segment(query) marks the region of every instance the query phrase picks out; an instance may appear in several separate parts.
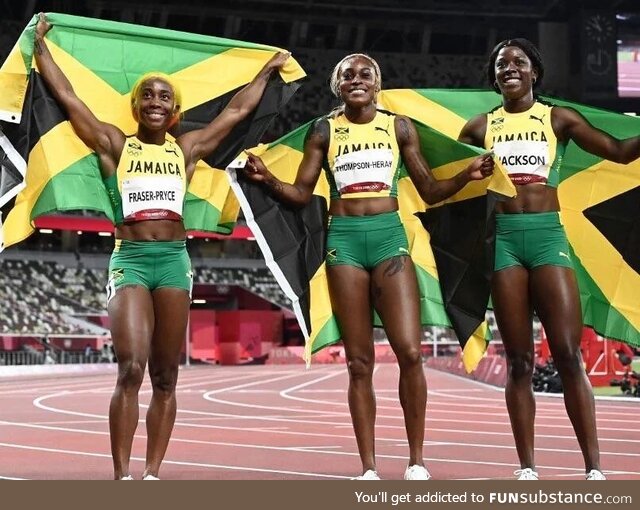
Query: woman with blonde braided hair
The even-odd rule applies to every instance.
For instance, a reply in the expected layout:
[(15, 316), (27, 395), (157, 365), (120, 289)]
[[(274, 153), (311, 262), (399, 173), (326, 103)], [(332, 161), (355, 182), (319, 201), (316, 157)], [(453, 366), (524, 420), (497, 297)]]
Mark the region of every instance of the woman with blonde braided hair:
[(327, 237), (326, 265), (332, 307), (339, 326), (346, 353), (349, 377), (348, 401), (363, 472), (357, 479), (377, 480), (374, 433), (376, 406), (372, 379), (375, 357), (373, 342), (373, 307), (378, 312), (400, 367), (399, 390), (409, 445), (409, 461), (403, 477), (408, 480), (427, 480), (430, 475), (423, 462), (423, 448), (427, 391), (421, 356), (421, 330), (418, 286), (415, 269), (408, 250), (408, 241), (398, 213), (397, 184), (402, 159), (422, 199), (432, 205), (454, 194), (472, 180), (484, 179), (493, 172), (493, 160), (487, 155), (478, 157), (464, 170), (451, 179), (436, 180), (421, 153), (417, 130), (408, 118), (377, 109), (376, 98), (381, 88), (381, 72), (375, 60), (363, 53), (345, 56), (337, 65), (330, 78), (331, 89), (343, 104), (311, 126), (305, 141), (304, 155), (293, 184), (284, 183), (272, 175), (259, 157), (249, 154), (245, 172), (250, 179), (262, 183), (276, 199), (295, 207), (301, 207), (309, 202), (321, 171), (325, 170), (330, 187), (330, 219)]

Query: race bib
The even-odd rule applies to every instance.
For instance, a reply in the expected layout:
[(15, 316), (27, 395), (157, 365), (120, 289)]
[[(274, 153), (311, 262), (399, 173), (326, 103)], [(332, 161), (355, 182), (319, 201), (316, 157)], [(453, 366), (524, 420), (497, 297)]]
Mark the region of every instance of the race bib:
[(337, 189), (341, 195), (344, 194), (364, 192), (376, 192), (391, 189), (394, 172), (393, 165), (393, 152), (389, 149), (368, 149), (346, 154), (336, 157), (334, 164), (333, 173)]
[[(176, 215), (181, 218), (183, 209), (184, 191), (182, 180), (173, 178), (144, 177), (140, 178), (126, 179), (122, 181), (122, 200), (123, 214), (125, 219), (133, 218), (138, 219), (162, 219), (162, 210), (168, 219), (173, 219)], [(154, 211), (154, 218), (144, 218), (144, 211)]]
[(549, 159), (549, 146), (548, 142), (538, 141), (504, 141), (494, 143), (493, 150), (496, 156), (506, 169), (512, 181), (517, 184), (526, 184), (534, 182), (542, 183), (546, 183), (549, 175), (550, 164)]

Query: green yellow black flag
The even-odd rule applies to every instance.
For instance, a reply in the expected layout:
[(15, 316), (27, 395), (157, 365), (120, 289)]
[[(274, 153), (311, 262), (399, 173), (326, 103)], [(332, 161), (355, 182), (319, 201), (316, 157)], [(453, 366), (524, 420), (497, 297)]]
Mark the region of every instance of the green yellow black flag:
[[(150, 71), (162, 71), (172, 76), (182, 90), (184, 116), (178, 129), (183, 131), (203, 126), (216, 116), (236, 92), (251, 80), (278, 49), (262, 45), (122, 23), (52, 13), (47, 16), (53, 27), (47, 34), (47, 44), (55, 60), (72, 83), (76, 92), (100, 120), (117, 125), (127, 134), (134, 133), (136, 126), (130, 112), (130, 89), (140, 75)], [(0, 70), (0, 120), (20, 124), (5, 137), (28, 164), (23, 187), (3, 223), (5, 246), (19, 242), (32, 233), (34, 218), (50, 212), (77, 209), (97, 210), (112, 219), (113, 215), (100, 175), (96, 157), (75, 135), (65, 115), (56, 104), (33, 65), (34, 16)], [(270, 122), (299, 86), (296, 82), (306, 74), (292, 57), (281, 72), (271, 79), (259, 105), (252, 115), (236, 127), (214, 154), (199, 164), (188, 188), (184, 216), (186, 229), (230, 233), (240, 210), (223, 171), (215, 171), (226, 166), (242, 148), (256, 145)]]
[[(325, 224), (329, 184), (322, 173), (310, 204), (300, 211), (289, 209), (273, 200), (261, 187), (242, 178), (242, 173), (232, 169), (244, 165), (242, 157), (228, 168), (232, 186), (240, 202), (245, 218), (262, 250), (267, 264), (291, 301), (302, 330), (307, 339), (306, 359), (319, 350), (340, 340), (340, 332), (331, 309), (325, 270)], [(424, 213), (426, 207), (403, 167), (398, 183), (398, 192), (400, 215), (408, 237), (411, 255), (416, 267), (420, 292), (422, 325), (453, 327), (462, 346), (464, 366), (470, 371), (476, 366), (486, 349), (487, 331), (484, 315), (489, 295), (490, 269), (481, 268), (479, 276), (469, 262), (453, 268), (456, 275), (445, 288), (439, 276), (438, 254), (431, 250), (429, 235), (417, 213)], [(476, 182), (433, 209), (445, 209), (456, 203), (472, 204), (479, 198), (481, 213), (476, 228), (457, 231), (457, 238), (467, 240), (457, 244), (463, 248), (462, 258), (468, 262), (475, 257), (485, 265), (493, 262), (483, 251), (492, 245), (485, 242), (486, 229), (492, 225), (492, 206), (487, 204), (487, 197), (515, 196), (515, 189), (500, 166), (492, 178)], [(421, 123), (415, 121), (424, 155), (438, 178), (456, 174), (468, 165), (482, 150), (462, 144)], [(270, 145), (257, 147), (251, 151), (261, 156), (270, 171), (286, 182), (293, 182), (302, 157), (304, 140), (310, 124), (306, 124)], [(442, 224), (441, 218), (426, 218), (426, 224)]]
[[(640, 159), (623, 166), (586, 153), (572, 141), (567, 148), (561, 169), (558, 191), (561, 208), (561, 217), (574, 255), (573, 259), (579, 284), (584, 322), (602, 336), (622, 341), (640, 347), (640, 163)], [(501, 97), (490, 91), (457, 91), (442, 89), (382, 91), (385, 108), (411, 116), (428, 124), (452, 137), (456, 137), (467, 120), (474, 116), (488, 111), (499, 105)], [(576, 109), (594, 126), (619, 139), (635, 136), (640, 132), (640, 119), (559, 99), (543, 97), (547, 102)]]

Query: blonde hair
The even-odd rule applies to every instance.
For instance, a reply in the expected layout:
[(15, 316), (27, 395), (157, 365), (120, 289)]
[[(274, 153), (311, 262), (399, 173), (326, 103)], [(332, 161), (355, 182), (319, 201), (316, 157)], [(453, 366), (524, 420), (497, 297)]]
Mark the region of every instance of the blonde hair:
[[(381, 72), (378, 63), (369, 55), (361, 53), (354, 53), (346, 56), (337, 63), (331, 74), (329, 82), (330, 88), (333, 94), (338, 98), (340, 98), (340, 92), (339, 88), (340, 78), (339, 74), (342, 65), (349, 59), (361, 57), (369, 61), (374, 68), (375, 82), (375, 91), (376, 95), (381, 89)], [(330, 111), (329, 116), (334, 118), (344, 110), (344, 103)]]
[(341, 66), (349, 59), (360, 57), (368, 60), (372, 65), (374, 69), (375, 79), (375, 92), (378, 93), (381, 89), (381, 72), (378, 64), (375, 59), (366, 54), (360, 53), (355, 53), (346, 56), (335, 65), (330, 77), (330, 86), (331, 90), (336, 97), (340, 97), (339, 85), (340, 79), (339, 74)]
[(139, 120), (137, 113), (138, 97), (143, 84), (148, 81), (155, 80), (159, 80), (168, 84), (172, 90), (174, 98), (174, 115), (171, 124), (172, 125), (180, 119), (181, 112), (175, 110), (182, 105), (182, 99), (181, 90), (173, 78), (164, 73), (155, 71), (146, 73), (139, 77), (134, 84), (130, 94), (131, 108), (132, 114), (137, 123)]

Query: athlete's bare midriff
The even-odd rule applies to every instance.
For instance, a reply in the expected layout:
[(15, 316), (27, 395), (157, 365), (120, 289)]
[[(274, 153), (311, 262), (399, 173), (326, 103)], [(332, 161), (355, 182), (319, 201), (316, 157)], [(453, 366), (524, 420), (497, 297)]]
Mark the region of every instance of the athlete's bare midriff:
[(173, 220), (148, 220), (122, 224), (115, 227), (115, 235), (116, 239), (120, 239), (134, 241), (177, 241), (186, 239), (186, 232), (182, 222)]
[(367, 216), (389, 212), (398, 210), (398, 200), (394, 197), (384, 197), (374, 198), (346, 199), (332, 199), (329, 211), (329, 214), (336, 216)]
[(557, 189), (541, 184), (529, 184), (525, 185), (516, 185), (517, 196), (502, 202), (498, 202), (496, 206), (496, 212), (509, 214), (530, 213), (558, 211), (560, 209), (557, 192)]

